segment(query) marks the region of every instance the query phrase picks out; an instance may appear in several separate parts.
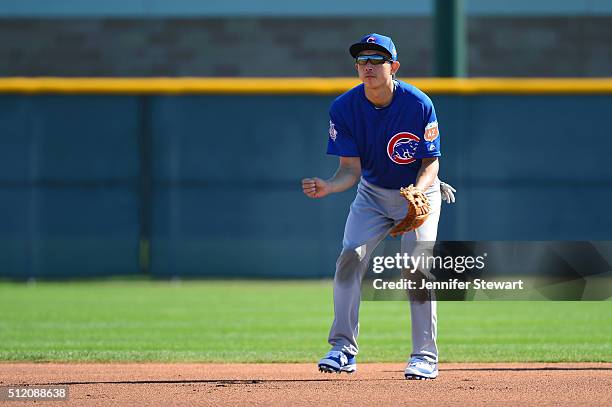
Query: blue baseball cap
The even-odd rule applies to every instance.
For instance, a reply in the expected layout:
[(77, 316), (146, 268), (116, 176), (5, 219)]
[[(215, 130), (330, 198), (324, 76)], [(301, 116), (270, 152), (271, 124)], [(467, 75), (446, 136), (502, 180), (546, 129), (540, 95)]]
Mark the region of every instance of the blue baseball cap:
[(388, 53), (393, 61), (397, 60), (397, 52), (394, 44), (391, 38), (380, 34), (373, 33), (365, 36), (358, 42), (350, 46), (349, 51), (352, 57), (356, 58), (361, 51), (366, 50), (376, 50)]

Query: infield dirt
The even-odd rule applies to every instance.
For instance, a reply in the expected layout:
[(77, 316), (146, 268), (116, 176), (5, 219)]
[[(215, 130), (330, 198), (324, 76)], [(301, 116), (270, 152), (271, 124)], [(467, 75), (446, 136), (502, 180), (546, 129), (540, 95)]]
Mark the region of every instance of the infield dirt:
[(436, 380), (422, 381), (408, 381), (403, 378), (403, 364), (389, 363), (363, 363), (358, 365), (358, 372), (351, 375), (322, 374), (317, 371), (316, 364), (232, 364), (84, 363), (0, 363), (0, 386), (18, 385), (27, 386), (56, 384), (69, 386), (69, 400), (49, 402), (0, 402), (7, 406), (42, 405), (244, 405), (348, 405), (354, 406), (377, 405), (488, 405), (612, 405), (612, 363), (537, 363), (521, 364), (445, 363), (440, 365), (440, 375)]

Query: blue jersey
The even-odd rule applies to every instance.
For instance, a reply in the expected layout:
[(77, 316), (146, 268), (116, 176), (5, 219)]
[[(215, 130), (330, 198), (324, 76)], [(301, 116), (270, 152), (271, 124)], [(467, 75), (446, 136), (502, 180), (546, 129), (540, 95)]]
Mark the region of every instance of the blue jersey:
[(366, 98), (363, 84), (352, 89), (335, 99), (330, 109), (330, 123), (327, 153), (339, 156), (360, 158), (363, 179), (382, 188), (395, 189), (415, 183), (423, 158), (440, 156), (440, 140), (436, 115), (432, 101), (427, 95), (412, 85), (399, 81), (394, 81), (395, 87), (392, 103), (384, 108), (377, 108)]

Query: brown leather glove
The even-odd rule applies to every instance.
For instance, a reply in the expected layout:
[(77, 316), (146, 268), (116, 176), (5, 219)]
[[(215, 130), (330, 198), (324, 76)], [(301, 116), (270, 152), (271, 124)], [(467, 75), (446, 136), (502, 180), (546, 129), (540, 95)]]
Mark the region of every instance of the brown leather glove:
[(413, 230), (421, 226), (425, 222), (431, 211), (431, 207), (428, 198), (424, 195), (422, 191), (416, 188), (412, 184), (407, 187), (400, 188), (400, 194), (407, 200), (408, 206), (408, 212), (404, 219), (402, 220), (390, 230), (390, 235), (394, 237)]

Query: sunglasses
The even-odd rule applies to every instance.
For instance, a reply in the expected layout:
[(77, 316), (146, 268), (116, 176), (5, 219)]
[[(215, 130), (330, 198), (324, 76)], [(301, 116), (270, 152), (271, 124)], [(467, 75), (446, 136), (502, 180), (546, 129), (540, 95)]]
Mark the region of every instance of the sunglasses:
[(381, 55), (363, 55), (355, 58), (356, 63), (360, 65), (366, 65), (369, 60), (372, 65), (381, 65), (387, 62), (391, 63), (393, 61), (392, 60)]

